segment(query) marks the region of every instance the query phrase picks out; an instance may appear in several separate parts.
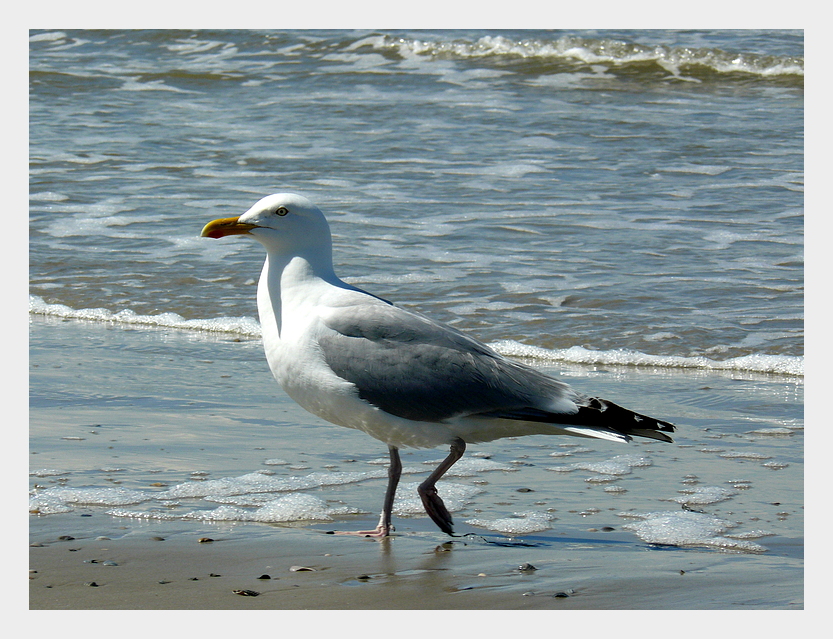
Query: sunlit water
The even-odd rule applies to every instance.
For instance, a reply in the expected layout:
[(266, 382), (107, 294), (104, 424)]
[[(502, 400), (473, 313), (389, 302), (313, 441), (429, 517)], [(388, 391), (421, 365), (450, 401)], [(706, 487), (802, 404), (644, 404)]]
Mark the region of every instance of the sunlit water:
[[(207, 220), (241, 213), (259, 198), (274, 191), (300, 191), (320, 205), (332, 224), (337, 271), (345, 280), (470, 332), (511, 356), (529, 358), (577, 386), (681, 425), (676, 444), (615, 445), (533, 438), (517, 444), (506, 440), (470, 452), (442, 489), (459, 525), (511, 534), (578, 527), (599, 519), (628, 526), (644, 541), (758, 552), (770, 536), (802, 535), (803, 337), (803, 34), (799, 32), (500, 32), (36, 31), (30, 37), (30, 310), (32, 314), (32, 509), (43, 514), (92, 510), (128, 519), (181, 518), (198, 521), (323, 522), (341, 518), (373, 518), (384, 488), (384, 448), (361, 434), (323, 424), (286, 401), (268, 374), (260, 349), (254, 295), (263, 255), (258, 244), (238, 238), (215, 241), (197, 237)], [(412, 487), (441, 455), (440, 451), (408, 454), (398, 518), (423, 518)]]

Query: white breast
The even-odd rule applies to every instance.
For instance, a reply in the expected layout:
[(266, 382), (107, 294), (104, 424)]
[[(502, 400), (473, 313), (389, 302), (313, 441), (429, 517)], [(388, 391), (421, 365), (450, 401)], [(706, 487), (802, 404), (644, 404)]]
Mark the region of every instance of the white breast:
[(295, 295), (285, 276), (282, 284), (275, 285), (275, 273), (270, 274), (267, 260), (259, 283), (257, 299), (265, 354), (274, 377), (289, 396), (306, 410), (334, 424), (360, 430), (379, 440), (398, 447), (432, 447), (448, 443), (454, 437), (447, 424), (416, 422), (391, 415), (362, 400), (353, 384), (337, 376), (326, 363), (317, 341), (321, 336), (332, 330), (322, 321), (332, 307), (345, 303), (347, 298), (363, 293), (338, 288), (324, 281), (305, 282), (303, 296)]

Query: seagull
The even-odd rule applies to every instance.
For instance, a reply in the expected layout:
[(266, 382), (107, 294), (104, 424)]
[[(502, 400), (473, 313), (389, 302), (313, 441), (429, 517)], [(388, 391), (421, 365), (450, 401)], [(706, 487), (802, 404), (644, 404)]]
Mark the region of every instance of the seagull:
[(309, 199), (289, 192), (266, 196), (240, 216), (210, 221), (202, 230), (201, 237), (251, 236), (265, 247), (266, 257), (257, 289), (257, 303), (265, 355), (272, 373), (285, 392), (304, 409), (334, 424), (362, 431), (388, 445), (390, 459), (387, 487), (379, 524), (374, 530), (349, 533), (385, 539), (392, 531), (391, 515), (402, 468), (399, 451), (403, 447), (426, 448), (449, 446), (450, 453), (417, 489), (426, 512), (442, 531), (454, 537), (453, 520), (434, 485), (463, 455), (468, 444), (536, 434), (566, 435), (629, 442), (633, 436), (673, 442), (666, 433), (676, 431), (673, 424), (630, 411), (606, 399), (584, 395), (561, 381), (501, 355), (474, 338), (416, 312), (405, 309), (339, 279), (334, 272), (330, 229), (324, 214)]

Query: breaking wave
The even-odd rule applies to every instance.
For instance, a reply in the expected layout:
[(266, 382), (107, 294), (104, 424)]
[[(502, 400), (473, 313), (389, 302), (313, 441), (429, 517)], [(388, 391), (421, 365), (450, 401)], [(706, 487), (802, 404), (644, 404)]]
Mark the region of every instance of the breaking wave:
[[(722, 360), (716, 360), (701, 356), (657, 355), (622, 349), (608, 350), (594, 350), (576, 346), (565, 349), (549, 349), (527, 345), (511, 340), (500, 340), (489, 345), (495, 350), (509, 357), (590, 365), (620, 365), (720, 370), (733, 370), (796, 376), (804, 376), (804, 357), (763, 354), (753, 354)], [(245, 316), (201, 319), (186, 319), (176, 313), (168, 312), (155, 315), (140, 315), (128, 309), (113, 312), (103, 308), (77, 309), (61, 304), (48, 304), (39, 296), (29, 295), (29, 314), (81, 320), (220, 333), (226, 333), (250, 337), (261, 337), (260, 323), (254, 318)]]

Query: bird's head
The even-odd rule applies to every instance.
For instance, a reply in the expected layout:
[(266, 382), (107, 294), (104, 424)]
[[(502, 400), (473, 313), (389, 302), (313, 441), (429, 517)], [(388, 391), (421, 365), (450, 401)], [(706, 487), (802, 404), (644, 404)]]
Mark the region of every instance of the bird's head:
[(210, 222), (202, 229), (201, 237), (219, 238), (231, 235), (251, 235), (263, 245), (269, 253), (303, 256), (312, 253), (326, 255), (331, 254), (331, 238), (329, 226), (322, 212), (305, 197), (290, 193), (279, 193), (265, 197), (252, 206), (248, 211), (238, 217), (218, 219)]

